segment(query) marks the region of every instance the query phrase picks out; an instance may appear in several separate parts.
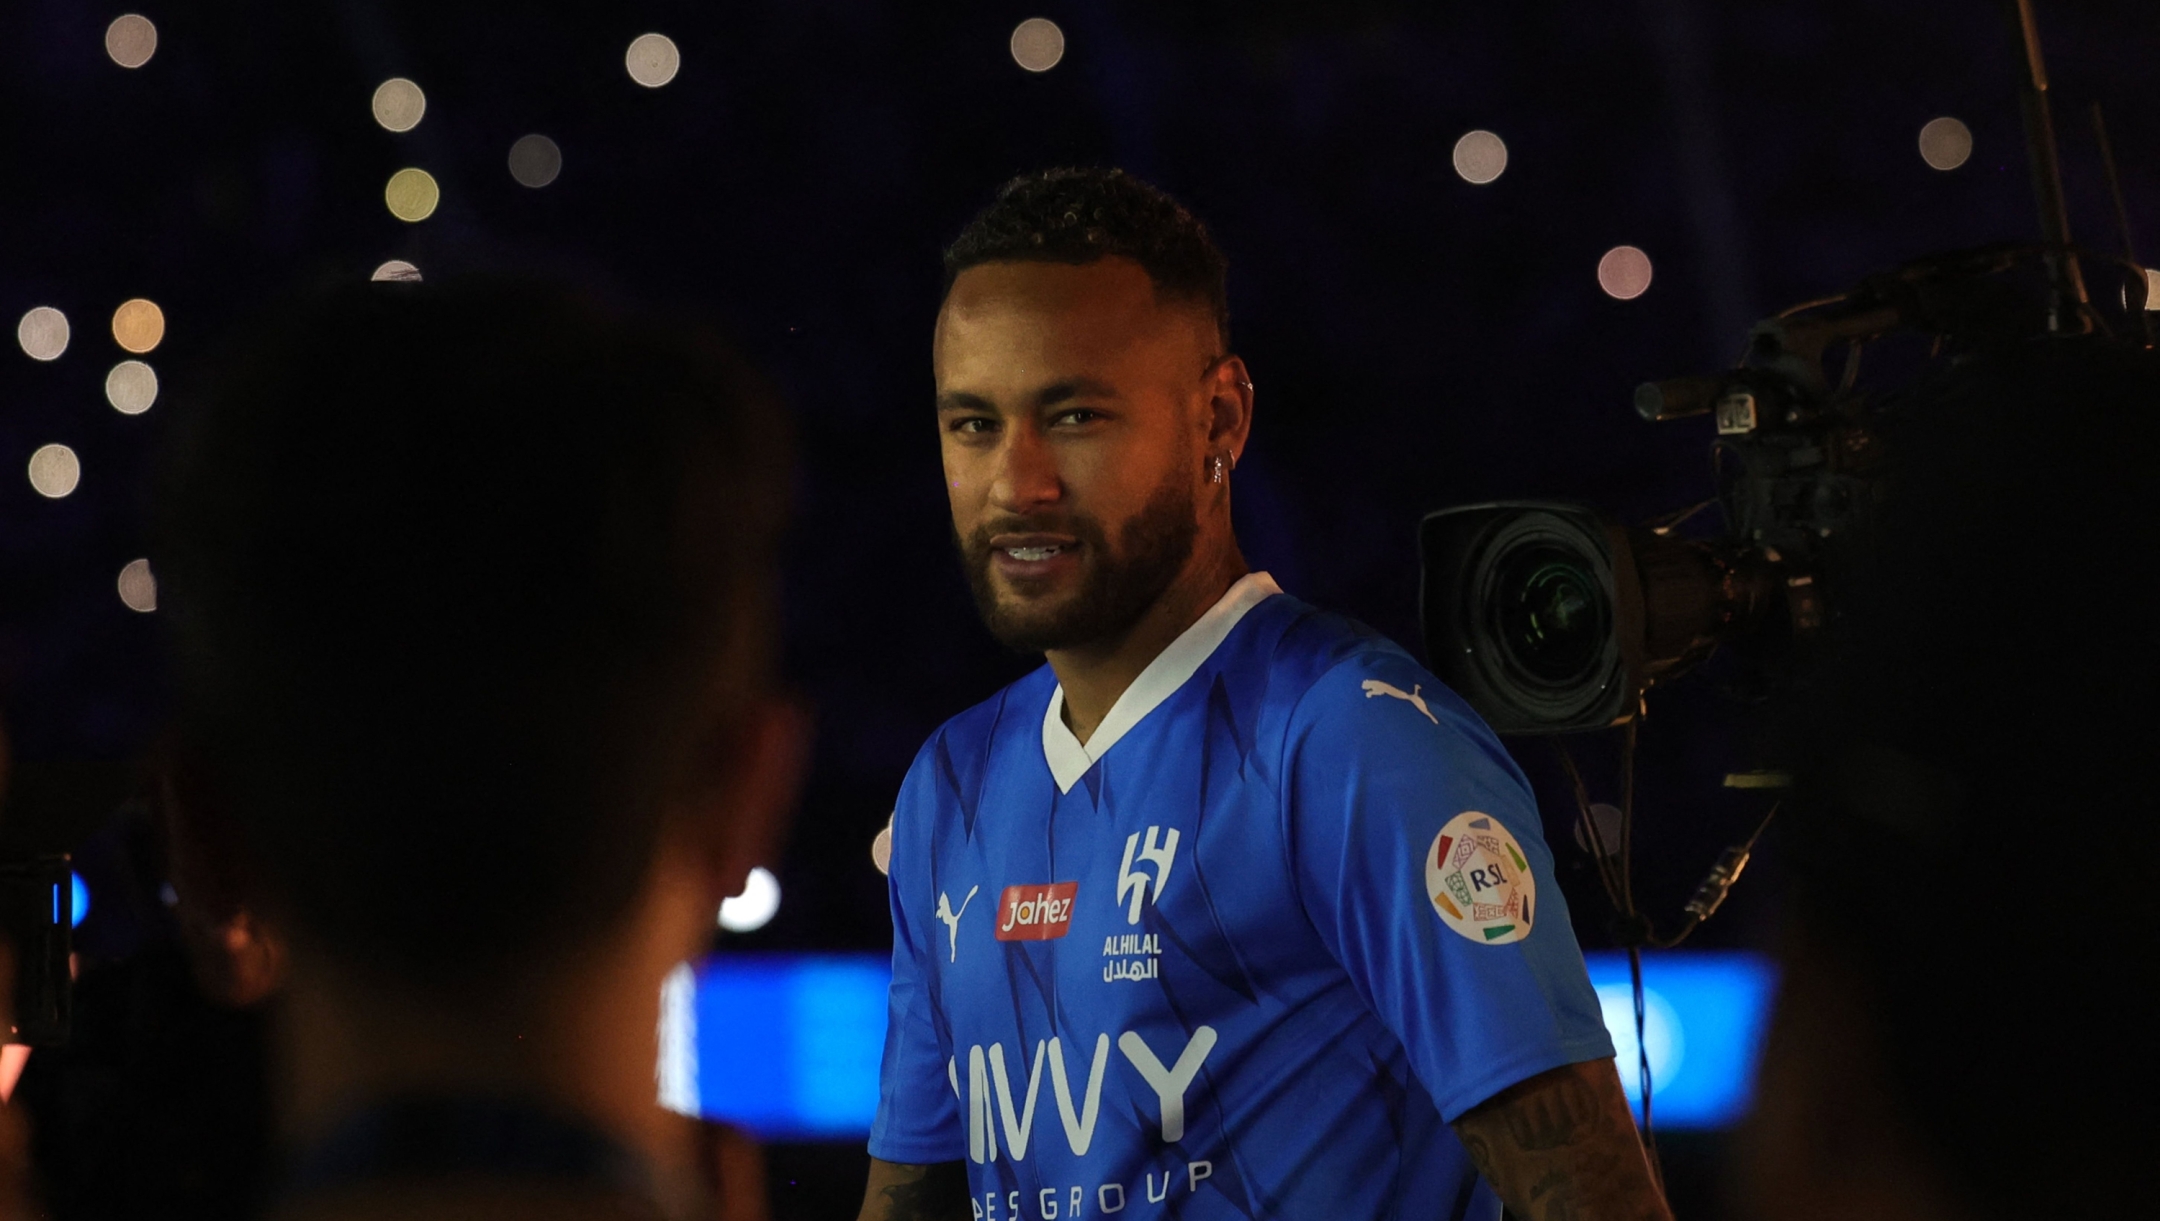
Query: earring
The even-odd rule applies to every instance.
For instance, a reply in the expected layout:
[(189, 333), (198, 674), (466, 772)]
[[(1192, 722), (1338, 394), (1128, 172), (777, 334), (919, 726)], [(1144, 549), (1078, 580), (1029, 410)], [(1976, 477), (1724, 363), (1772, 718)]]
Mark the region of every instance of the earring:
[(1221, 484), (1224, 479), (1225, 462), (1221, 454), (1211, 456), (1209, 466), (1209, 482), (1213, 484)]

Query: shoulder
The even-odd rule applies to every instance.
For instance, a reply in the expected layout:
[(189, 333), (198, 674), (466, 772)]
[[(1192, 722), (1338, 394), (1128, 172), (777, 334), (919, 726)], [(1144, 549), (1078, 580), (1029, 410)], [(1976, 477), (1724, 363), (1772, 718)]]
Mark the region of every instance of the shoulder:
[(1430, 699), (1436, 698), (1452, 710), (1462, 702), (1400, 645), (1353, 618), (1314, 607), (1285, 595), (1263, 604), (1273, 614), (1255, 644), (1265, 648), (1272, 699), (1304, 714), (1314, 711), (1314, 702), (1350, 700), (1353, 704), (1396, 693), (1411, 707), (1425, 705), (1429, 720), (1435, 712)]
[(1039, 739), (1041, 720), (1057, 680), (1046, 664), (974, 706), (950, 718), (927, 739), (917, 753), (903, 784), (902, 803), (941, 792), (967, 800), (980, 791), (996, 741), (1019, 734)]
[(1296, 619), (1286, 624), (1277, 648), (1285, 695), (1293, 700), (1285, 711), (1286, 750), (1323, 748), (1357, 758), (1392, 749), (1465, 763), (1467, 755), (1515, 770), (1498, 738), (1470, 706), (1398, 644), (1356, 620), (1300, 604)]

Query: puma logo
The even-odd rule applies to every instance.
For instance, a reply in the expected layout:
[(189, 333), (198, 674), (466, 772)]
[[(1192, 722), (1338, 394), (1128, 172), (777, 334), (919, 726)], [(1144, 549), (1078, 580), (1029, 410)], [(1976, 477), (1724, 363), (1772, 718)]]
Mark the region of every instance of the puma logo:
[(941, 891), (935, 915), (937, 919), (947, 926), (949, 946), (949, 961), (957, 962), (957, 935), (960, 919), (980, 888), (972, 886), (957, 912), (952, 909), (948, 896)]
[(1412, 705), (1431, 722), (1437, 725), (1437, 719), (1431, 712), (1421, 694), (1421, 684), (1414, 685), (1413, 690), (1407, 693), (1384, 681), (1373, 679), (1362, 681), (1361, 688), (1368, 699), (1383, 695), (1404, 701)]

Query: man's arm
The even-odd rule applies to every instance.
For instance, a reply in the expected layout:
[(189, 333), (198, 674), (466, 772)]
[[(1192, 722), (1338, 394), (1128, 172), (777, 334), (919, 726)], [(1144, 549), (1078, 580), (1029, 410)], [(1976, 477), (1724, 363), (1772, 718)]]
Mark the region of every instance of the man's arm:
[(960, 1162), (920, 1165), (890, 1163), (873, 1157), (859, 1221), (969, 1221), (971, 1214), (965, 1166)]
[(1608, 1059), (1562, 1066), (1518, 1083), (1462, 1115), (1453, 1126), (1471, 1157), (1511, 1213), (1525, 1221), (1671, 1221), (1670, 1211), (1655, 1184), (1615, 1067)]

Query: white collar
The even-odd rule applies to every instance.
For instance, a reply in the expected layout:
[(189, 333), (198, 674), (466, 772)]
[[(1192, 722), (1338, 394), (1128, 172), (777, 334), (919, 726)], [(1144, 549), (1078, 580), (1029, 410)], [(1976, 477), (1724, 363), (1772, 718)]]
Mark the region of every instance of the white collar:
[(1283, 592), (1268, 573), (1249, 573), (1233, 584), (1220, 600), (1156, 656), (1124, 691), (1086, 744), (1080, 742), (1063, 720), (1064, 693), (1060, 683), (1049, 699), (1042, 730), (1044, 755), (1060, 791), (1067, 792), (1121, 738), (1181, 686), (1208, 659), (1247, 612), (1267, 598)]

